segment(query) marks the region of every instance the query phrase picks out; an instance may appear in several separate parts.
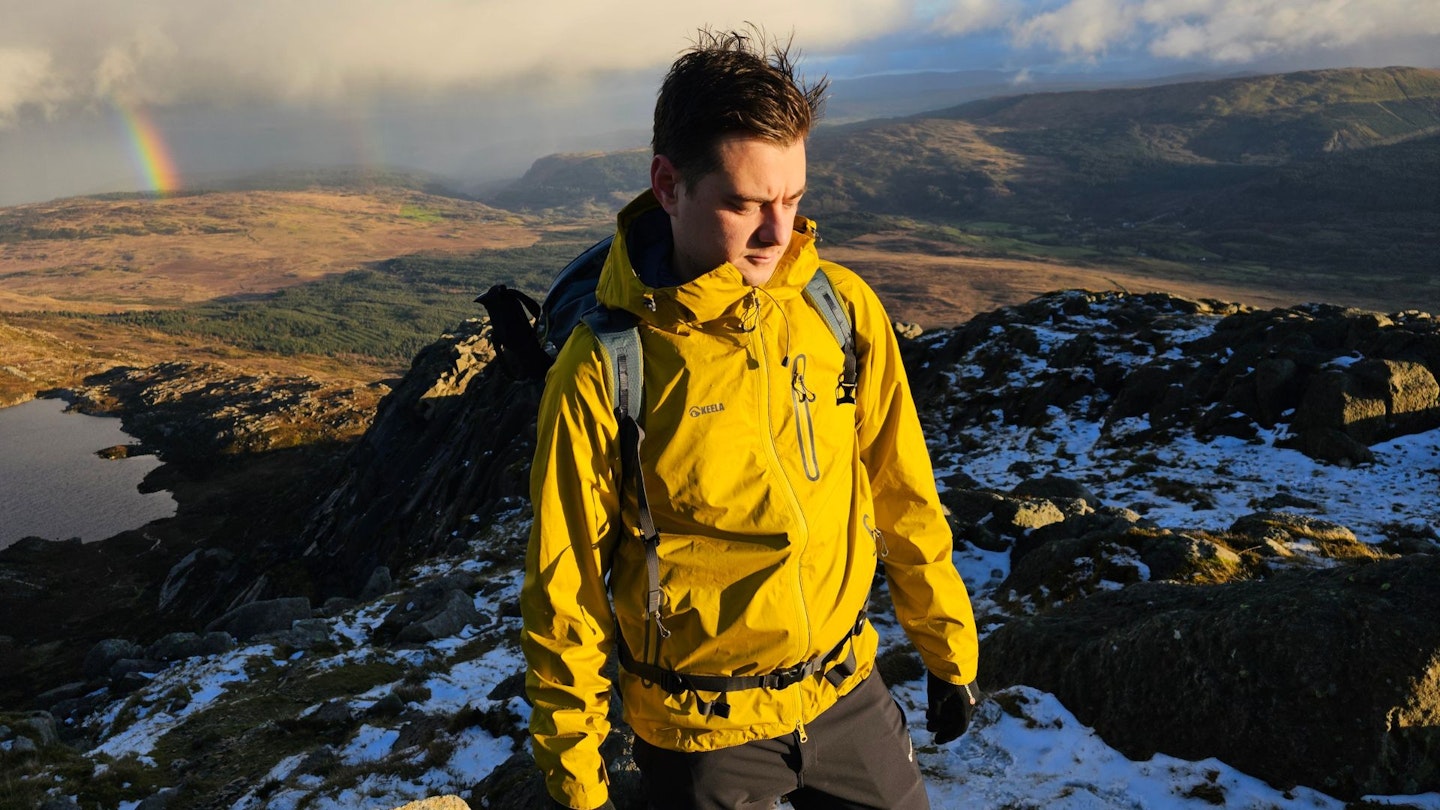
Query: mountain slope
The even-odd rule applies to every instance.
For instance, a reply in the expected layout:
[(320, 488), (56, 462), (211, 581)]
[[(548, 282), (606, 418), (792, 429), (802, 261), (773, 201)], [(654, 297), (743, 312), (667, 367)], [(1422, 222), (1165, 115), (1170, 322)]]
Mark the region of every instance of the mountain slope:
[[(991, 99), (908, 117), (819, 128), (810, 138), (808, 191), (803, 210), (821, 221), (822, 235), (833, 244), (876, 233), (951, 228), (963, 233), (955, 245), (973, 245), (973, 236), (1003, 231), (1001, 239), (982, 238), (972, 250), (1035, 258), (1066, 252), (1075, 261), (1139, 269), (1172, 279), (1195, 277), (1283, 290), (1317, 300), (1355, 300), (1356, 291), (1386, 289), (1405, 305), (1440, 306), (1440, 296), (1429, 281), (1437, 268), (1434, 248), (1440, 201), (1434, 189), (1434, 139), (1440, 136), (1440, 71), (1398, 67), (1316, 71), (1135, 88), (1034, 94)], [(503, 196), (504, 203), (522, 208), (612, 210), (616, 201), (646, 185), (644, 152), (546, 159)]]

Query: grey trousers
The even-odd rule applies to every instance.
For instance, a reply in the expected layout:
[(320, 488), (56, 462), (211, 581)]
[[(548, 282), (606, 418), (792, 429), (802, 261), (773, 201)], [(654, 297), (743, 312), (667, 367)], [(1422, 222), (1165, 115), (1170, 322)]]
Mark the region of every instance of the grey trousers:
[(639, 767), (651, 810), (770, 810), (785, 796), (796, 810), (929, 810), (929, 803), (903, 715), (877, 672), (872, 675), (806, 727), (806, 740), (801, 742), (797, 733), (708, 752), (686, 753), (659, 748), (635, 737), (633, 758)]

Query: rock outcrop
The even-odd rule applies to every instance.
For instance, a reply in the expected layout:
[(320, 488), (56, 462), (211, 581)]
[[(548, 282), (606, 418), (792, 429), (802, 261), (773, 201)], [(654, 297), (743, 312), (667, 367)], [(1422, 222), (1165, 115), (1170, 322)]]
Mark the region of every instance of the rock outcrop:
[[(1144, 417), (1152, 432), (1177, 431), (1253, 438), (1257, 428), (1288, 427), (1290, 444), (1315, 458), (1343, 465), (1374, 461), (1367, 445), (1440, 427), (1440, 319), (1415, 310), (1390, 316), (1327, 305), (1307, 305), (1257, 312), (1217, 301), (1193, 301), (1172, 296), (1065, 291), (980, 315), (943, 341), (916, 348), (917, 386), (937, 397), (949, 424), (973, 423), (999, 408), (1013, 424), (1043, 426), (1051, 409), (1082, 405), (1105, 423)], [(948, 403), (949, 379), (930, 375), (958, 368), (973, 389), (962, 402)], [(1023, 368), (1029, 383), (1024, 391), (1013, 391), (1007, 383)]]
[(506, 505), (524, 504), (528, 494), (528, 468), (533, 453), (535, 416), (541, 385), (514, 378), (495, 359), (487, 320), (472, 320), (420, 352), (402, 383), (381, 402), (373, 425), (347, 458), (341, 477), (305, 534), (309, 557), (335, 589), (356, 594), (377, 568), (400, 569), (444, 549), (454, 538)]
[(1142, 760), (1159, 751), (1188, 759), (1216, 757), (1281, 786), (1306, 785), (1340, 797), (1440, 791), (1440, 555), (1414, 555), (1391, 560), (1319, 570), (1282, 572), (1266, 580), (1196, 588), (1173, 584), (1139, 583), (1116, 592), (1098, 593), (1035, 617), (1012, 619), (982, 645), (982, 680), (987, 689), (1022, 683), (1051, 692), (1124, 754)]
[(146, 449), (157, 452), (166, 462), (209, 461), (228, 455), (267, 451), (357, 435), (365, 430), (379, 392), (367, 387), (323, 382), (307, 376), (245, 373), (218, 363), (176, 361), (143, 367), (120, 366), (86, 378), (84, 385), (63, 392), (79, 410), (94, 413), (119, 413), (126, 432), (139, 438)]

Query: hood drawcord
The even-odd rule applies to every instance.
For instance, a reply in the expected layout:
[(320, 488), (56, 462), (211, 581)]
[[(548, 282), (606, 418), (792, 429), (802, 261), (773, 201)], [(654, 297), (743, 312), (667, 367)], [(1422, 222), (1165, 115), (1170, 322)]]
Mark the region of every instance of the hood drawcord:
[[(790, 354), (791, 338), (788, 317), (783, 308), (773, 294), (761, 287), (755, 287), (754, 289), (765, 294), (775, 306), (782, 318), (783, 326), (783, 348), (781, 364), (782, 368), (788, 368), (790, 360)], [(758, 296), (756, 296), (757, 323), (758, 325)]]

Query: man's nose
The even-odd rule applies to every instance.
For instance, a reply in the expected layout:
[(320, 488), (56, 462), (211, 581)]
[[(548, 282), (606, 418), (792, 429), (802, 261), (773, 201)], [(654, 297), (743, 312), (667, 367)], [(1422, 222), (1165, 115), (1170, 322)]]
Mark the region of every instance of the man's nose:
[(790, 223), (784, 211), (777, 205), (762, 206), (762, 220), (755, 237), (764, 245), (774, 245), (783, 243), (785, 234), (790, 227)]

